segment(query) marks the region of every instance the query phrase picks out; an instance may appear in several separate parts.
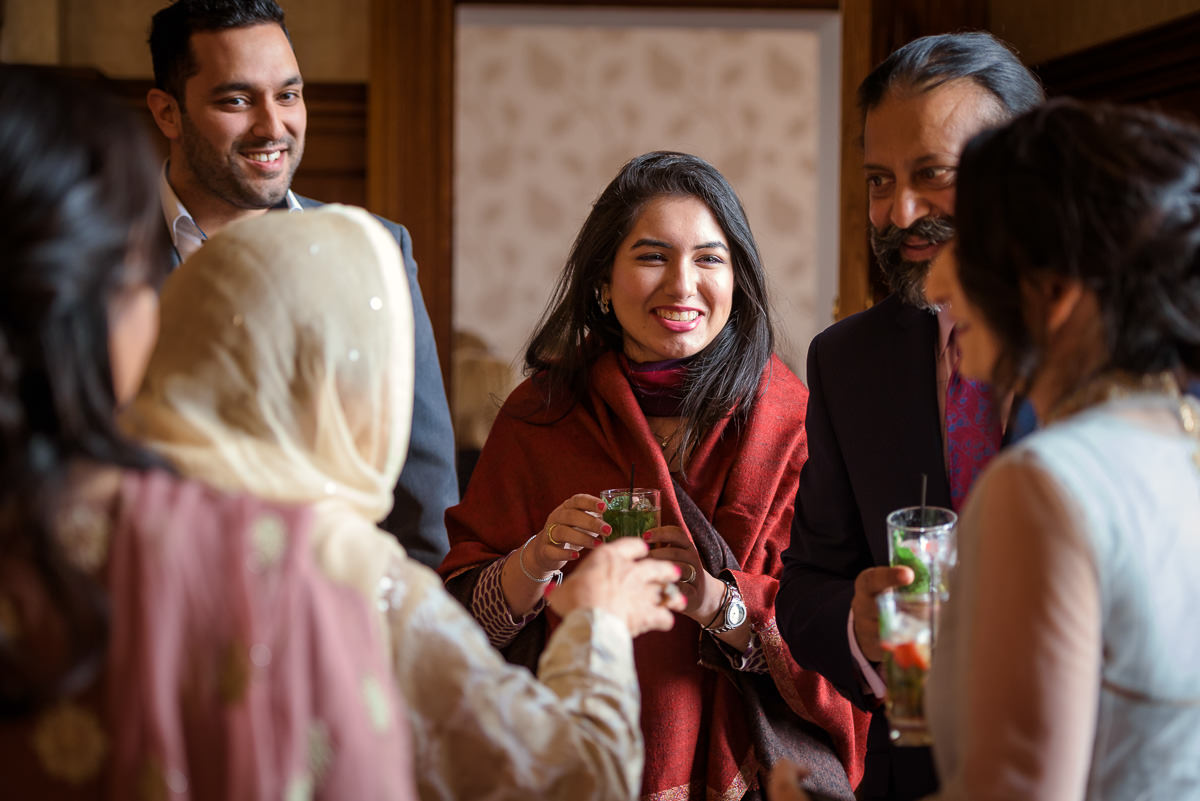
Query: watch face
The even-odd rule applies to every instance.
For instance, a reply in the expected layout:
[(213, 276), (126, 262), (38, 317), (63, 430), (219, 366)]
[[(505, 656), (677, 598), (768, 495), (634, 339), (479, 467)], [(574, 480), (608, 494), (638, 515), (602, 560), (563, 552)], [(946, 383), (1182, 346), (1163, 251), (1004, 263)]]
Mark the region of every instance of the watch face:
[(730, 629), (736, 628), (742, 624), (746, 617), (746, 607), (740, 598), (734, 597), (727, 608), (726, 615), (725, 625)]

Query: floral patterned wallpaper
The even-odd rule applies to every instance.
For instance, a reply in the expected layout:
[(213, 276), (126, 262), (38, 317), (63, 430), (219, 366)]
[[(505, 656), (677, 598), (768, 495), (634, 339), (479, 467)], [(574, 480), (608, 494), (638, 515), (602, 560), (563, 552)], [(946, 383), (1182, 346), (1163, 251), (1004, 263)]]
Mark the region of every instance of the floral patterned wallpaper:
[(832, 319), (828, 298), (818, 305), (822, 271), (828, 287), (836, 280), (836, 257), (818, 265), (818, 237), (836, 238), (836, 216), (819, 214), (819, 204), (837, 205), (836, 190), (821, 197), (817, 178), (824, 159), (836, 165), (837, 152), (819, 152), (819, 114), (838, 115), (819, 85), (820, 33), (800, 26), (770, 29), (767, 20), (734, 25), (677, 23), (660, 15), (643, 24), (522, 23), (460, 18), (457, 48), (454, 280), (456, 329), (478, 335), (500, 359), (519, 365), (523, 345), (544, 308), (574, 237), (598, 194), (628, 159), (647, 150), (670, 149), (696, 153), (720, 169), (740, 195), (768, 269), (782, 357), (801, 375), (809, 339)]

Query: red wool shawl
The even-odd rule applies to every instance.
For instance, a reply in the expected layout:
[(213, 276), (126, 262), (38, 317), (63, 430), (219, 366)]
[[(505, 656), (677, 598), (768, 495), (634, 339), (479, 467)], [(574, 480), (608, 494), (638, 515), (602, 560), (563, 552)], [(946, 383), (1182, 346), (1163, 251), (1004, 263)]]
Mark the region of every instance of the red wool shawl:
[[(549, 513), (570, 496), (628, 485), (631, 462), (637, 465), (637, 485), (662, 489), (662, 524), (684, 526), (668, 467), (614, 354), (608, 352), (591, 368), (591, 396), (552, 425), (537, 425), (520, 419), (539, 404), (539, 395), (528, 379), (512, 393), (494, 424), (462, 503), (446, 512), (451, 549), (440, 570), (446, 578), (486, 564), (514, 550), (543, 526)], [(808, 453), (803, 423), (808, 390), (774, 355), (763, 374), (764, 392), (739, 437), (724, 419), (701, 440), (689, 463), (685, 489), (729, 545), (744, 571), (734, 572), (778, 690), (793, 711), (827, 731), (854, 787), (861, 778), (868, 717), (855, 709), (818, 674), (798, 668), (780, 637), (773, 614), (782, 554), (788, 544), (799, 473)], [(719, 673), (698, 665), (700, 625), (679, 614), (672, 631), (648, 633), (635, 640), (635, 655), (642, 692), (646, 763), (641, 797), (648, 799), (707, 798), (738, 799), (755, 784), (757, 767), (735, 685)]]

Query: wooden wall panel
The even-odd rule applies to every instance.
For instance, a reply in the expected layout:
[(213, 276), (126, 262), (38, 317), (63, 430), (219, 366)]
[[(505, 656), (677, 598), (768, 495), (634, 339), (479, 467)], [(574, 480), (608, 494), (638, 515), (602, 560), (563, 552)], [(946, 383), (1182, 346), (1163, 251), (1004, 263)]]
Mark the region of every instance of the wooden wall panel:
[(872, 263), (867, 235), (868, 225), (866, 189), (862, 169), (862, 120), (857, 108), (856, 90), (875, 62), (872, 32), (872, 0), (842, 0), (842, 40), (840, 206), (839, 224), (840, 233), (838, 292), (835, 302), (834, 318), (838, 319), (867, 308), (872, 297), (870, 274)]
[(1200, 122), (1200, 12), (1170, 23), (1045, 62), (1036, 68), (1051, 96), (1066, 95), (1084, 99), (1143, 104)]
[(861, 168), (862, 160), (861, 144), (862, 118), (857, 106), (857, 87), (873, 68), (898, 47), (920, 36), (984, 28), (987, 20), (987, 3), (956, 0), (843, 0), (841, 4), (843, 40), (842, 128), (843, 132), (839, 278), (839, 292), (836, 315), (839, 319), (868, 307), (888, 293), (868, 247), (867, 196)]
[(326, 202), (338, 202), (361, 206), (367, 206), (367, 86), (361, 83), (305, 84), (305, 97), (308, 114), (305, 154), (293, 181), (294, 190), (303, 195)]
[(452, 320), (452, 226), (454, 15), (453, 0), (371, 0), (371, 41), (368, 118), (368, 208), (407, 226), (412, 235), (422, 291), (431, 319), (448, 396), (452, 397), (450, 383)]

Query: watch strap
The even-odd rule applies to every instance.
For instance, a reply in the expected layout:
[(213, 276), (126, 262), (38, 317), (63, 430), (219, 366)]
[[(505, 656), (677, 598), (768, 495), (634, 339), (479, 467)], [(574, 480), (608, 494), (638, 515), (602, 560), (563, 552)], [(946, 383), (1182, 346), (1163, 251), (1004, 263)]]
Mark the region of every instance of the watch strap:
[(703, 630), (708, 631), (713, 631), (712, 627), (716, 623), (717, 619), (723, 616), (729, 599), (730, 587), (729, 583), (722, 580), (725, 585), (722, 597), (717, 609), (709, 623), (703, 626)]
[[(745, 620), (745, 607), (739, 590), (733, 581), (724, 581), (726, 589), (718, 615), (722, 621), (720, 626), (709, 625), (706, 630), (715, 634), (725, 633), (735, 628)], [(735, 603), (742, 607), (743, 611), (742, 618), (735, 624), (729, 624), (729, 610)]]

